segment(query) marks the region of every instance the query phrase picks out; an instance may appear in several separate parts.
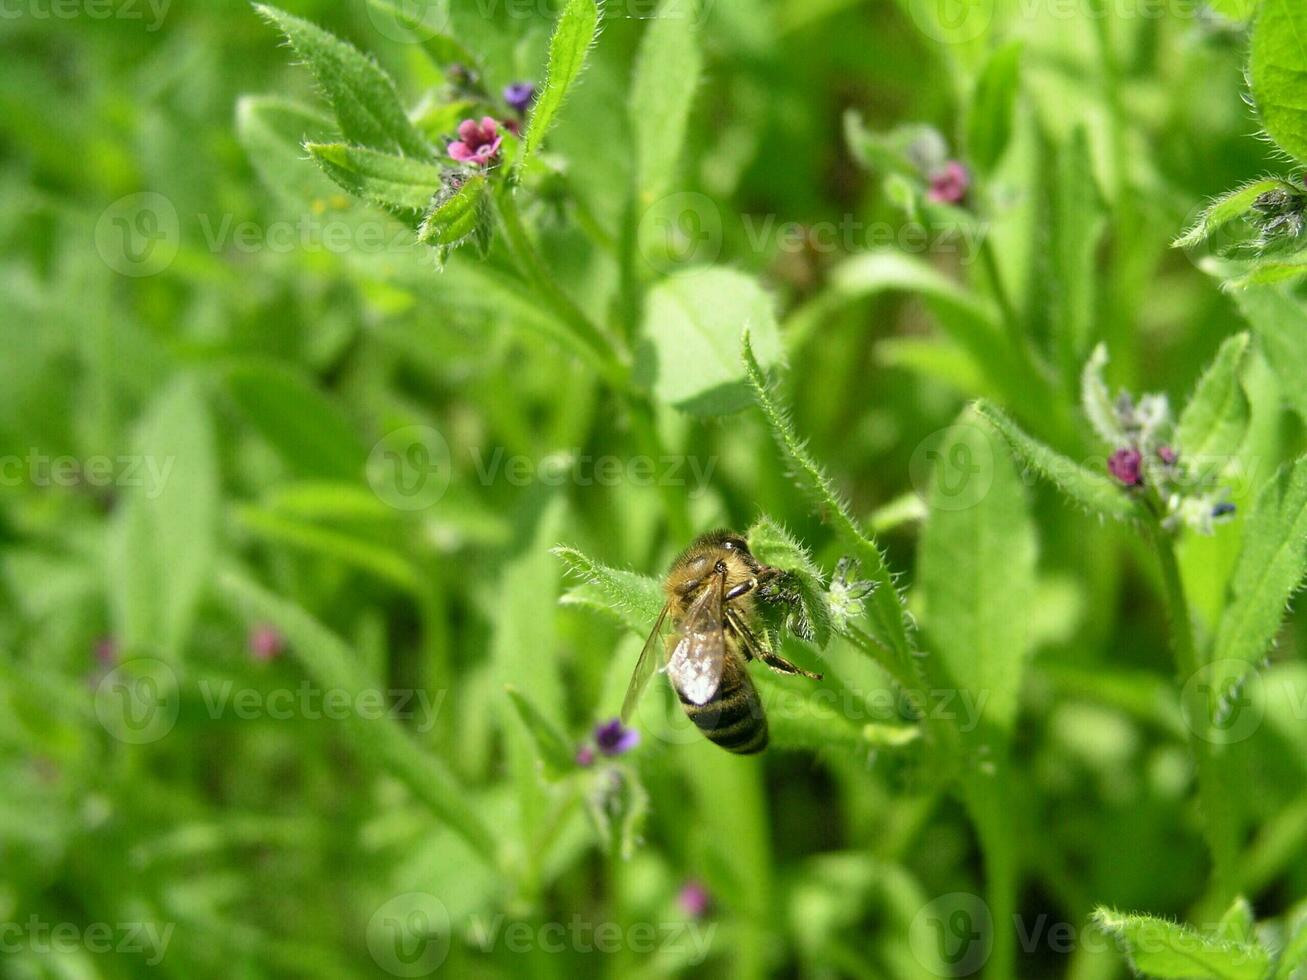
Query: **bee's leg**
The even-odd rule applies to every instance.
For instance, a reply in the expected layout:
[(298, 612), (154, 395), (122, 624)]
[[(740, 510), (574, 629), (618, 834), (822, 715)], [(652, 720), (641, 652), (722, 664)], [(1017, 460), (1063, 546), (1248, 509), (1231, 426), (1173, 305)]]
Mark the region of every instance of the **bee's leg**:
[(751, 578), (739, 584), (726, 592), (723, 596), (723, 601), (730, 601), (738, 598), (754, 590), (759, 584), (759, 580), (756, 576)]
[(757, 652), (759, 659), (770, 668), (779, 673), (790, 674), (799, 674), (814, 680), (823, 680), (823, 674), (810, 672), (801, 668), (768, 649), (762, 649)]

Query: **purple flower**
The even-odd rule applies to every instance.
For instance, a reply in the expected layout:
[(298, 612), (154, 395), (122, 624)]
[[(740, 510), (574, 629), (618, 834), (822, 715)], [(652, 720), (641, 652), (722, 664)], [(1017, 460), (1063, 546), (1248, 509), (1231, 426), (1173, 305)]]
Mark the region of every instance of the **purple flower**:
[(597, 726), (594, 731), (594, 739), (601, 753), (608, 756), (616, 756), (624, 754), (634, 748), (639, 742), (639, 733), (634, 729), (624, 727), (618, 717)]
[(970, 184), (970, 174), (966, 167), (956, 160), (950, 160), (943, 167), (932, 174), (929, 181), (928, 199), (934, 203), (957, 204), (963, 201), (968, 192)]
[(505, 86), (502, 93), (505, 103), (519, 113), (524, 113), (534, 99), (535, 87), (531, 82), (518, 82)]
[(1112, 475), (1123, 484), (1130, 487), (1142, 485), (1142, 455), (1138, 449), (1132, 448), (1122, 448), (1113, 453), (1108, 460), (1108, 468)]
[(1174, 465), (1178, 457), (1178, 455), (1174, 448), (1168, 445), (1161, 445), (1156, 451), (1158, 458), (1165, 464), (1169, 466)]
[(1229, 516), (1235, 513), (1236, 509), (1236, 505), (1229, 502), (1221, 502), (1212, 507), (1211, 516), (1214, 518), (1220, 518)]
[(708, 912), (712, 904), (710, 894), (702, 883), (695, 879), (690, 879), (684, 883), (679, 892), (677, 898), (678, 905), (687, 918), (700, 919)]
[(264, 662), (274, 659), (285, 650), (285, 640), (280, 631), (268, 624), (259, 624), (250, 631), (248, 638), (249, 649), (254, 659)]
[(593, 764), (595, 756), (593, 750), (588, 746), (581, 746), (577, 751), (575, 757), (576, 764), (581, 767), (588, 767)]
[(464, 120), (458, 127), (459, 140), (448, 145), (447, 149), (449, 154), (454, 160), (475, 165), (484, 165), (490, 162), (499, 150), (503, 137), (498, 135), (498, 123), (492, 117), (486, 116), (479, 123), (473, 119)]

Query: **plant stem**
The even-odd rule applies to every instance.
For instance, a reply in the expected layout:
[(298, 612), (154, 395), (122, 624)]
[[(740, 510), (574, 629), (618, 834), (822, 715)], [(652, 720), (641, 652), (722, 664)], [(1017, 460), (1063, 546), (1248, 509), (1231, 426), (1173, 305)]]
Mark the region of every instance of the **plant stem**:
[(621, 390), (625, 390), (629, 384), (628, 371), (623, 354), (608, 335), (592, 322), (556, 284), (527, 233), (511, 190), (506, 189), (495, 198), (509, 248), (523, 276), (537, 290), (553, 311), (570, 329), (577, 344), (601, 370), (608, 381)]

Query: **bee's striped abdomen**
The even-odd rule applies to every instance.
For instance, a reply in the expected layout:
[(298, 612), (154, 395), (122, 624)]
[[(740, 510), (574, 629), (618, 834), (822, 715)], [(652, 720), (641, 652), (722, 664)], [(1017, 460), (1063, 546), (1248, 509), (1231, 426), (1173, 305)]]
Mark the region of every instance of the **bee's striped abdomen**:
[(738, 670), (726, 670), (714, 698), (702, 705), (697, 705), (680, 695), (681, 702), (688, 716), (708, 739), (726, 750), (739, 754), (752, 754), (762, 751), (768, 744), (768, 728), (761, 701), (746, 671), (742, 667)]

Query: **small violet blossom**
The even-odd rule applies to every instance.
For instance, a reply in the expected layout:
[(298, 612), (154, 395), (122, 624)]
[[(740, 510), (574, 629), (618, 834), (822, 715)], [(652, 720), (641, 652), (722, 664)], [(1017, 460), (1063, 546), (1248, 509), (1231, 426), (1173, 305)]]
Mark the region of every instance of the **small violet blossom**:
[(943, 167), (931, 174), (927, 196), (933, 203), (958, 204), (964, 200), (970, 187), (970, 173), (964, 165), (955, 160), (949, 160)]
[(608, 756), (618, 756), (624, 754), (637, 746), (640, 738), (637, 730), (623, 726), (620, 719), (615, 718), (597, 726), (594, 731), (594, 740), (600, 752)]
[(1112, 475), (1125, 486), (1132, 487), (1143, 485), (1142, 469), (1142, 455), (1138, 449), (1132, 448), (1120, 448), (1108, 460), (1108, 468)]
[(248, 638), (248, 645), (250, 652), (254, 659), (263, 662), (271, 661), (280, 655), (285, 649), (285, 640), (280, 631), (268, 624), (258, 624), (250, 632)]
[(488, 115), (478, 122), (472, 119), (464, 120), (458, 127), (459, 140), (449, 144), (447, 148), (449, 154), (455, 161), (477, 165), (487, 165), (499, 151), (503, 138), (498, 132), (498, 122)]
[(529, 82), (517, 82), (505, 86), (502, 93), (504, 101), (508, 106), (520, 114), (525, 112), (530, 105), (535, 95), (535, 86)]
[(699, 919), (705, 916), (711, 908), (712, 903), (711, 896), (706, 887), (699, 880), (692, 879), (685, 882), (678, 893), (677, 903), (682, 912), (690, 919)]

